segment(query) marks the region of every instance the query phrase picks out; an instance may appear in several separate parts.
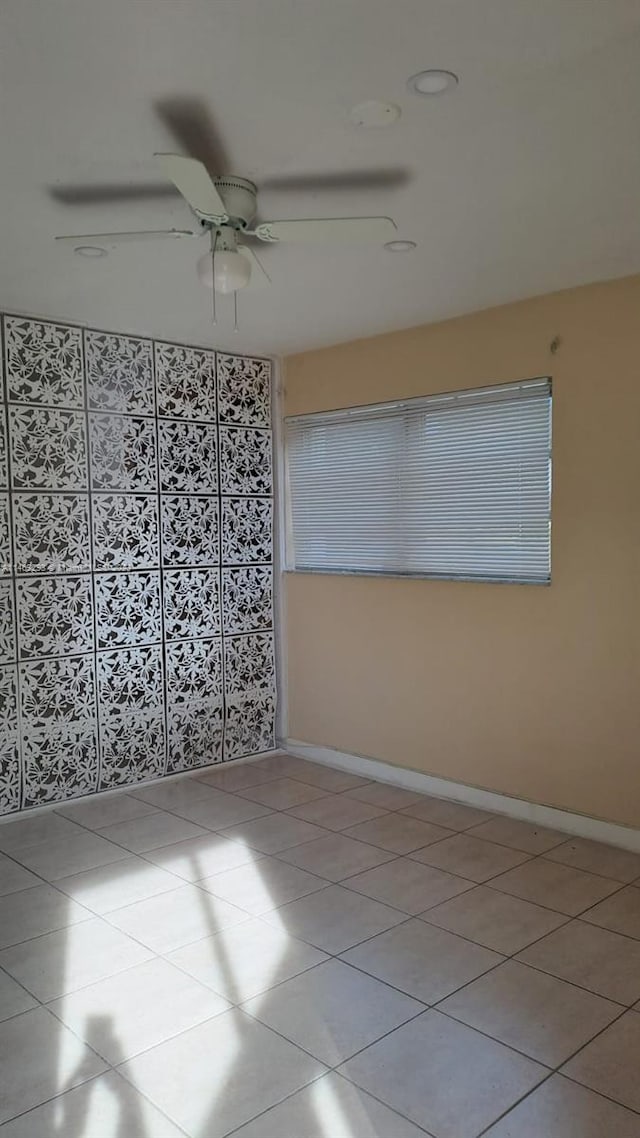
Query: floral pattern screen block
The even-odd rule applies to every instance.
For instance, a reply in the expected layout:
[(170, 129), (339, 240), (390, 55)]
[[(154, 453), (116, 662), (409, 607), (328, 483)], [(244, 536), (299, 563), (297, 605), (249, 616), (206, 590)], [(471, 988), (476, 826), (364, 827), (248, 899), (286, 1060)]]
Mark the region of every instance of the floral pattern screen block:
[(137, 782), (270, 749), (274, 744), (275, 686), (272, 589), (272, 465), (270, 366), (268, 361), (5, 315), (2, 321), (2, 399), (0, 403), (0, 814)]

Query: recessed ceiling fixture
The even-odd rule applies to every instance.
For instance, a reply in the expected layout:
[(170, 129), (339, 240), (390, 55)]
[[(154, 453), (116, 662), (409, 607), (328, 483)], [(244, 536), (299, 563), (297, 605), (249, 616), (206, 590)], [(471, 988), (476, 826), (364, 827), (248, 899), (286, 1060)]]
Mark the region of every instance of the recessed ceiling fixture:
[(437, 69), (428, 69), (413, 75), (408, 81), (408, 87), (411, 92), (423, 96), (436, 96), (444, 93), (456, 87), (460, 81), (453, 72)]
[(88, 258), (99, 258), (108, 256), (107, 250), (101, 247), (89, 245), (85, 245), (83, 246), (78, 246), (73, 250), (77, 255)]
[(361, 103), (352, 108), (349, 115), (352, 124), (360, 128), (375, 128), (387, 126), (396, 122), (401, 117), (401, 108), (396, 104), (374, 100), (370, 100)]
[(384, 248), (389, 251), (394, 253), (409, 252), (416, 248), (416, 242), (408, 240), (394, 240), (389, 242), (385, 243)]

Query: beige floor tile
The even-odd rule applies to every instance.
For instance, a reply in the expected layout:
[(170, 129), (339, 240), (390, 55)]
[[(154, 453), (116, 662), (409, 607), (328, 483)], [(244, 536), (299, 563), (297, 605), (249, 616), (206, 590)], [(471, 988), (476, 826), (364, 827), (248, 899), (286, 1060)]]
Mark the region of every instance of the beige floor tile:
[(625, 883), (630, 883), (640, 877), (640, 855), (605, 844), (578, 838), (572, 838), (544, 854), (549, 859)]
[(418, 801), (404, 809), (403, 812), (424, 821), (439, 825), (454, 831), (463, 831), (491, 819), (492, 815), (487, 812), (461, 804), (442, 799), (421, 795)]
[(327, 881), (280, 860), (265, 856), (253, 864), (249, 864), (206, 878), (199, 885), (215, 896), (228, 901), (255, 917), (289, 902), (327, 887)]
[(329, 1066), (336, 1065), (424, 1010), (423, 1005), (338, 960), (331, 960), (288, 981), (243, 1005), (244, 1010)]
[(217, 833), (209, 831), (204, 835), (145, 852), (145, 859), (183, 880), (193, 882), (243, 865), (256, 863), (264, 856), (257, 851), (230, 840)]
[(362, 840), (399, 854), (407, 854), (420, 848), (439, 841), (449, 836), (452, 831), (397, 813), (392, 813), (349, 828), (347, 836)]
[(322, 764), (314, 763), (302, 760), (294, 760), (295, 765), (291, 765), (286, 772), (289, 776), (300, 780), (308, 784), (316, 786), (332, 793), (337, 793), (368, 784), (369, 780), (339, 769)]
[(53, 1138), (54, 1134), (66, 1138), (113, 1138), (116, 1134), (127, 1138), (184, 1138), (184, 1132), (175, 1126), (115, 1071), (109, 1071), (54, 1099), (7, 1124), (2, 1130), (2, 1138)]
[(92, 914), (51, 886), (43, 884), (34, 888), (10, 894), (0, 899), (0, 948), (4, 948), (27, 940), (89, 919)]
[(206, 835), (206, 830), (181, 817), (158, 810), (143, 817), (129, 820), (104, 828), (101, 835), (132, 852), (140, 853), (190, 838)]
[(640, 998), (640, 943), (607, 930), (577, 920), (565, 925), (520, 953), (518, 959), (621, 1004), (630, 1005)]
[(214, 800), (209, 798), (181, 806), (176, 810), (182, 817), (211, 830), (217, 831), (231, 826), (268, 816), (272, 814), (271, 808), (234, 794), (216, 792), (219, 797)]
[(326, 796), (326, 791), (298, 780), (284, 777), (238, 791), (239, 796), (261, 804), (277, 810), (284, 810)]
[(338, 833), (332, 833), (326, 836), (279, 853), (278, 858), (332, 881), (337, 882), (377, 865), (393, 859), (396, 855), (390, 852), (350, 838)]
[[(0, 1024), (0, 1066), (2, 1070), (2, 1087), (0, 1095), (0, 1123), (41, 1104), (63, 1090), (84, 1082), (105, 1070), (105, 1063), (62, 1025), (43, 1007), (15, 1017)], [(44, 1133), (32, 1130), (26, 1132), (30, 1138), (44, 1138)]]
[[(32, 996), (5, 972), (0, 971), (0, 1021), (2, 1021), (37, 1007), (37, 1002)], [(3, 1080), (3, 1074), (0, 1070), (0, 1086)]]
[(270, 808), (258, 803), (252, 802), (235, 794), (227, 793), (191, 778), (173, 784), (152, 788), (144, 793), (145, 799), (166, 810), (192, 823), (210, 830), (216, 830), (271, 814)]
[(489, 821), (485, 822), (474, 828), (473, 832), (474, 836), (526, 852), (534, 855), (538, 855), (566, 841), (567, 835), (561, 832), (516, 819), (500, 816), (494, 816)]
[(188, 807), (204, 802), (224, 801), (225, 796), (224, 792), (200, 781), (187, 774), (180, 778), (142, 786), (130, 792), (133, 797), (151, 804), (156, 808), (180, 814), (183, 807)]
[(504, 958), (500, 955), (414, 918), (396, 928), (391, 929), (344, 953), (343, 959), (378, 979), (427, 1004), (435, 1003), (500, 963)]
[(316, 1138), (425, 1138), (425, 1132), (338, 1075), (330, 1073), (233, 1133), (233, 1138)]
[(404, 914), (380, 903), (333, 884), (326, 889), (288, 904), (265, 915), (264, 920), (288, 933), (332, 954), (338, 953), (404, 920)]
[(101, 915), (152, 896), (178, 888), (180, 881), (171, 873), (167, 873), (139, 857), (132, 856), (123, 860), (57, 880), (56, 888), (97, 914)]
[(11, 858), (0, 853), (0, 897), (32, 887), (42, 885), (42, 879), (33, 874)]
[(347, 797), (352, 797), (357, 800), (390, 810), (399, 810), (421, 801), (422, 795), (388, 784), (379, 782), (371, 782), (347, 791)]
[(485, 1138), (640, 1138), (640, 1117), (560, 1075), (555, 1075), (535, 1090), (486, 1133)]
[(469, 833), (458, 833), (446, 840), (413, 853), (412, 856), (425, 863), (461, 876), (478, 883), (482, 883), (529, 859), (528, 854), (474, 838)]
[(322, 1065), (241, 1011), (232, 1010), (190, 1030), (131, 1060), (121, 1068), (122, 1073), (168, 1116), (190, 1134), (220, 1138), (283, 1099), (324, 1072)]
[(580, 914), (620, 887), (618, 883), (592, 874), (541, 858), (537, 858), (491, 880), (491, 887), (506, 893), (572, 916)]
[(361, 822), (377, 818), (386, 814), (385, 810), (379, 806), (353, 799), (345, 795), (332, 794), (312, 802), (293, 808), (289, 813), (294, 816), (324, 827), (332, 831), (342, 831)]
[(308, 762), (295, 756), (281, 752), (277, 754), (268, 756), (260, 760), (260, 765), (262, 770), (270, 773), (279, 778), (284, 777), (296, 777), (296, 774), (300, 773), (315, 765)]
[(48, 934), (0, 952), (0, 965), (41, 1001), (46, 1002), (123, 971), (148, 959), (151, 955), (147, 949), (108, 924), (100, 918), (94, 918), (80, 924)]
[(326, 960), (325, 953), (257, 919), (251, 920), (225, 929), (216, 935), (183, 947), (169, 954), (169, 960), (199, 981), (235, 1004), (241, 1003)]
[(156, 808), (142, 800), (125, 793), (118, 793), (111, 795), (95, 795), (57, 808), (56, 813), (89, 829), (95, 830), (143, 816), (153, 812)]
[(61, 878), (69, 875), (112, 863), (127, 857), (126, 851), (99, 835), (76, 827), (77, 832), (69, 837), (48, 840), (14, 851), (13, 856), (22, 864), (49, 882), (53, 882)]
[(14, 856), (16, 851), (45, 842), (53, 841), (78, 835), (84, 832), (79, 826), (52, 811), (32, 817), (25, 817), (0, 824), (0, 850)]
[(630, 886), (621, 890), (598, 904), (593, 908), (582, 914), (582, 919), (588, 922), (640, 940), (640, 889)]
[(566, 922), (566, 917), (525, 901), (500, 893), (485, 886), (477, 886), (469, 891), (431, 909), (422, 915), (424, 920), (501, 953), (512, 955)]
[(629, 1011), (589, 1044), (563, 1067), (562, 1073), (595, 1091), (602, 1094), (628, 1108), (640, 1113), (640, 1082), (638, 1078), (638, 1070), (640, 1051), (640, 1015), (634, 1011)]
[(503, 965), (472, 983), (439, 1004), (439, 1010), (497, 1039), (547, 1066), (556, 1067), (597, 1034), (617, 1017), (622, 1010), (620, 1006), (566, 982), (514, 961), (507, 961)]
[(352, 877), (343, 883), (345, 887), (395, 907), (410, 915), (416, 915), (431, 907), (472, 888), (471, 882), (405, 857), (401, 857)]
[(495, 1041), (434, 1011), (428, 1011), (348, 1061), (339, 1069), (345, 1076), (439, 1138), (474, 1138), (527, 1092), (541, 1081), (547, 1073), (545, 1068)]
[(322, 837), (326, 837), (327, 831), (324, 829), (289, 815), (279, 814), (270, 814), (269, 816), (231, 827), (223, 831), (224, 836), (265, 853), (274, 853)]
[(154, 959), (58, 999), (48, 1006), (51, 1012), (113, 1066), (192, 1027), (229, 1009), (229, 1002), (164, 960)]
[(222, 763), (201, 772), (194, 772), (193, 777), (194, 781), (202, 782), (213, 788), (232, 793), (236, 793), (240, 790), (263, 783), (278, 777), (275, 773), (266, 768), (263, 760), (249, 763), (228, 762)]
[(215, 897), (194, 885), (184, 885), (173, 891), (149, 898), (110, 913), (108, 918), (110, 923), (156, 952), (165, 953), (186, 944), (211, 935), (223, 928), (247, 919), (246, 913), (232, 905)]

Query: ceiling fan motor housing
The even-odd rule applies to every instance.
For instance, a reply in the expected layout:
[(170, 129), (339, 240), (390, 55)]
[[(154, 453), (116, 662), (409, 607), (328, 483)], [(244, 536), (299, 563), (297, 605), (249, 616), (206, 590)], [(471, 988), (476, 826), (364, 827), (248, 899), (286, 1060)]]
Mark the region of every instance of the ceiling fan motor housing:
[(256, 210), (257, 187), (250, 181), (239, 177), (230, 176), (214, 179), (215, 186), (223, 201), (229, 217), (228, 224), (234, 228), (243, 230), (248, 227), (255, 216)]

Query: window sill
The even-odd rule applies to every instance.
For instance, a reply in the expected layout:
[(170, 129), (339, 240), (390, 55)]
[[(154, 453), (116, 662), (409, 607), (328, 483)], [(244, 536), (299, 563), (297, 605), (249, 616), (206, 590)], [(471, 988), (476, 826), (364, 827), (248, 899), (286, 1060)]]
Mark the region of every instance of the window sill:
[(400, 580), (417, 580), (451, 582), (462, 582), (480, 584), (514, 585), (535, 586), (551, 586), (551, 578), (505, 578), (465, 575), (442, 574), (411, 572), (404, 573), (387, 570), (336, 569), (322, 568), (284, 568), (283, 573), (290, 575), (317, 576), (332, 576), (378, 578)]

